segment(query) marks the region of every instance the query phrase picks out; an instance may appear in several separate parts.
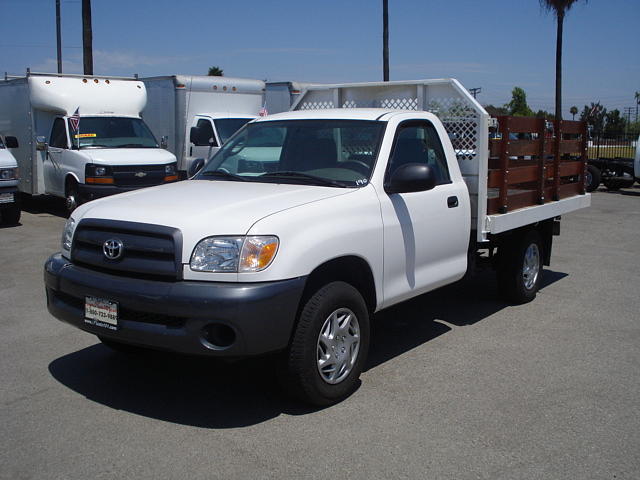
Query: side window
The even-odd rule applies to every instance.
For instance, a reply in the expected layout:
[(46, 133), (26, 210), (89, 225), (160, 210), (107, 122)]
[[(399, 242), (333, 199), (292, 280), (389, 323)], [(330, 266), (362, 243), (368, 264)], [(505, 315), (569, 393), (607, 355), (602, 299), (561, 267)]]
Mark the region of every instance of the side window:
[(436, 185), (450, 183), (450, 176), (444, 151), (439, 137), (436, 130), (431, 123), (425, 121), (417, 123), (411, 122), (405, 126), (401, 125), (397, 136), (392, 155), (389, 164), (389, 175), (390, 177), (399, 166), (409, 163), (421, 163), (429, 165), (433, 168), (436, 178)]
[(68, 148), (67, 140), (67, 136), (64, 119), (60, 118), (56, 118), (54, 122), (51, 134), (49, 145), (53, 147), (60, 148)]
[(210, 120), (203, 119), (199, 119), (196, 125), (200, 132), (199, 137), (193, 145), (200, 146), (209, 146), (209, 140), (213, 138), (213, 145), (214, 147), (218, 146), (217, 143)]

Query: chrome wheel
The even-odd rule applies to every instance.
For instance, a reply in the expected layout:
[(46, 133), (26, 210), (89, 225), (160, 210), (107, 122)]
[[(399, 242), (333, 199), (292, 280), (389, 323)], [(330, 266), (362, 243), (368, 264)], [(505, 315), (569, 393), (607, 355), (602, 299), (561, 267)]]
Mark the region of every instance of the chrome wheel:
[(535, 286), (540, 270), (540, 252), (537, 243), (531, 243), (525, 251), (523, 269), (522, 273), (523, 277), (523, 285), (527, 290), (531, 290)]
[(338, 384), (348, 376), (356, 362), (360, 346), (360, 328), (356, 315), (350, 310), (346, 308), (340, 308), (331, 313), (322, 326), (317, 343), (317, 367), (321, 377), (327, 384)]
[(71, 212), (76, 209), (78, 205), (75, 193), (71, 192), (73, 193), (69, 193), (66, 197), (66, 207), (69, 212)]

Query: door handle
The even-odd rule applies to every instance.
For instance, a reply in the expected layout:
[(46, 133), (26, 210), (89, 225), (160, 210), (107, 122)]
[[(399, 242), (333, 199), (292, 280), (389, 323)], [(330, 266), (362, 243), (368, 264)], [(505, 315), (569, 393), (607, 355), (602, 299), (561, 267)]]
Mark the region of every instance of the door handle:
[(450, 196), (449, 198), (448, 196), (447, 202), (448, 208), (453, 208), (457, 207), (459, 203), (458, 201), (458, 197), (456, 196)]

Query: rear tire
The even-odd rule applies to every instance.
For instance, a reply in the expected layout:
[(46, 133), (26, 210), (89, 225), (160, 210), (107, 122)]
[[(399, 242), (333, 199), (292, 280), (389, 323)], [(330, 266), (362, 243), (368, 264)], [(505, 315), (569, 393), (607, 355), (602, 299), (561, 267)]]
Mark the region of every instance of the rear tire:
[(599, 169), (591, 165), (588, 165), (585, 177), (585, 188), (587, 192), (591, 192), (596, 190), (600, 184), (601, 180), (601, 173)]
[(543, 268), (543, 252), (541, 238), (537, 231), (530, 230), (520, 236), (513, 244), (501, 246), (504, 251), (500, 253), (500, 261), (498, 271), (498, 282), (500, 290), (507, 300), (515, 304), (521, 304), (529, 302), (535, 298), (540, 285)]
[(21, 215), (21, 208), (17, 205), (14, 206), (8, 207), (4, 209), (0, 212), (2, 223), (9, 225), (18, 225)]
[(338, 402), (350, 395), (359, 386), (359, 377), (365, 364), (368, 351), (370, 334), (368, 309), (362, 295), (352, 286), (344, 282), (332, 282), (319, 289), (304, 305), (295, 328), (290, 346), (284, 355), (284, 369), (281, 380), (288, 392), (308, 403), (319, 406), (327, 406)]

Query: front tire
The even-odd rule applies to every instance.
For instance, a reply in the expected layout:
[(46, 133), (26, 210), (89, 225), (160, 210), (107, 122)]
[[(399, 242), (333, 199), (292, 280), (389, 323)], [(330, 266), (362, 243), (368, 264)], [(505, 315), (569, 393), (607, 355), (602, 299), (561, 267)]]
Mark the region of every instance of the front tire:
[(588, 164), (585, 179), (585, 188), (587, 192), (591, 192), (596, 190), (600, 184), (601, 180), (601, 173), (599, 169), (591, 165)]
[(79, 193), (78, 184), (75, 179), (70, 178), (66, 181), (65, 192), (65, 206), (68, 212), (68, 213), (72, 213), (81, 203)]
[(8, 207), (4, 209), (0, 212), (2, 223), (9, 225), (18, 225), (21, 215), (21, 208), (17, 205), (13, 205), (15, 206)]
[(530, 230), (519, 238), (515, 244), (499, 247), (504, 250), (501, 254), (498, 272), (498, 282), (501, 293), (509, 301), (516, 304), (521, 304), (529, 302), (535, 298), (541, 282), (543, 267), (543, 251), (540, 236), (536, 230)]
[(369, 313), (362, 295), (352, 286), (344, 282), (332, 282), (319, 289), (306, 302), (300, 314), (289, 349), (285, 353), (284, 379), (285, 388), (294, 395), (304, 401), (317, 406), (327, 406), (338, 402), (350, 395), (357, 387), (367, 356), (370, 336)]

